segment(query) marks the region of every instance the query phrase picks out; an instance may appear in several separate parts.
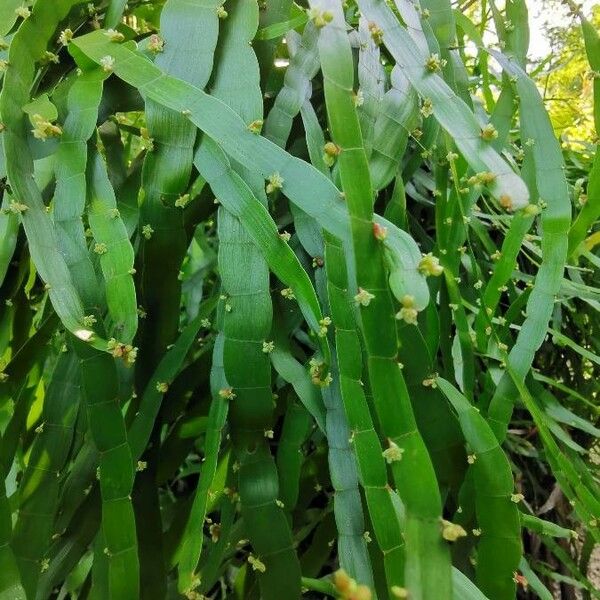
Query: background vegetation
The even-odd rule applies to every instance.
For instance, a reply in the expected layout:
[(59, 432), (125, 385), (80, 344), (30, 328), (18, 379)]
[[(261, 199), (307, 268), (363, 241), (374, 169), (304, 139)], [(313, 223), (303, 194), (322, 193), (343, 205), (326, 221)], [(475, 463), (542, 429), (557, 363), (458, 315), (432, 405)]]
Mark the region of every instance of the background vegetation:
[(525, 0), (451, 2), (447, 0), (310, 0), (149, 0), (145, 1), (3, 0), (0, 6), (0, 200), (0, 600), (185, 598), (290, 600), (297, 598), (465, 600), (600, 596), (590, 565), (600, 537), (599, 449), (600, 157), (596, 152), (600, 127), (600, 8), (585, 16), (575, 3), (564, 3), (565, 22), (551, 32), (551, 57), (528, 62), (528, 8)]

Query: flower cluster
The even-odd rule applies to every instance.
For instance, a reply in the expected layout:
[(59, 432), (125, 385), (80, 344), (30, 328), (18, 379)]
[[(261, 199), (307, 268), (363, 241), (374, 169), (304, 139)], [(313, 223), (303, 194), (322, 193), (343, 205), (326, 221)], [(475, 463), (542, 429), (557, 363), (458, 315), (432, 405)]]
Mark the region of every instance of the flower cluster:
[(309, 370), (311, 377), (312, 383), (321, 387), (327, 387), (331, 384), (332, 380), (332, 375), (328, 372), (323, 378), (323, 373), (325, 365), (323, 361), (314, 358), (309, 361)]
[(372, 593), (368, 586), (359, 584), (353, 579), (348, 574), (344, 569), (340, 569), (333, 574), (333, 583), (341, 599), (346, 600), (371, 600), (372, 596)]
[(126, 365), (130, 366), (134, 364), (137, 357), (138, 349), (130, 344), (119, 342), (114, 338), (111, 338), (108, 343), (107, 347), (113, 357), (123, 359)]
[(45, 140), (51, 137), (59, 137), (62, 133), (62, 129), (58, 126), (53, 124), (40, 115), (35, 113), (31, 118), (31, 119), (34, 126), (32, 130), (33, 135), (36, 139)]

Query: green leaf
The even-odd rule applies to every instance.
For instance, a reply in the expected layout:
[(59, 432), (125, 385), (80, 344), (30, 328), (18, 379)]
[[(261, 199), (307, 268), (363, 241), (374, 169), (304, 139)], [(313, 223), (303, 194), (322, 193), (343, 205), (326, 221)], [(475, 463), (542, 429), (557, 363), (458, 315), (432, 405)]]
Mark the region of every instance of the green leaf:
[(55, 121), (58, 117), (58, 112), (56, 106), (49, 100), (48, 95), (44, 93), (31, 102), (28, 103), (23, 106), (23, 111), (31, 117), (36, 114), (41, 116), (44, 120)]

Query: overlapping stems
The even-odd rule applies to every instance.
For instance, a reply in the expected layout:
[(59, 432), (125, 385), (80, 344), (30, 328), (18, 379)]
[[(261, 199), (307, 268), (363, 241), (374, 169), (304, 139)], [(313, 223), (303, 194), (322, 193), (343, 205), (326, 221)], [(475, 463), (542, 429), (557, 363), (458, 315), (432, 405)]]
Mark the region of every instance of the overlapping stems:
[[(450, 564), (449, 554), (442, 539), (440, 526), (441, 504), (437, 482), (427, 450), (417, 429), (407, 389), (397, 359), (397, 341), (395, 314), (388, 285), (382, 245), (373, 232), (373, 196), (367, 162), (353, 98), (353, 74), (352, 57), (345, 31), (345, 22), (340, 3), (331, 1), (311, 5), (318, 10), (328, 10), (333, 16), (331, 24), (323, 28), (319, 40), (319, 50), (332, 138), (340, 149), (338, 160), (341, 182), (349, 212), (358, 291), (357, 300), (367, 359), (367, 367), (379, 428), (402, 456), (392, 461), (392, 471), (406, 510), (404, 533), (406, 544), (405, 585), (416, 598), (427, 598), (434, 591), (440, 598), (451, 597)], [(418, 480), (421, 488), (427, 487), (427, 500), (414, 489)], [(360, 290), (368, 295), (368, 301), (361, 301)], [(423, 577), (426, 570), (430, 576)]]
[[(582, 588), (593, 592), (584, 572), (599, 531), (598, 483), (588, 465), (587, 443), (598, 435), (587, 376), (600, 362), (594, 348), (597, 317), (572, 306), (599, 304), (592, 269), (596, 267), (599, 161), (585, 174), (588, 157), (566, 168), (542, 99), (525, 69), (528, 35), (525, 0), (484, 4), (480, 24), (452, 10), (450, 1), (316, 0), (305, 10), (287, 0), (271, 2), (205, 0), (127, 3), (118, 0), (82, 7), (68, 0), (6, 1), (0, 9), (1, 140), (0, 303), (0, 441), (0, 597), (47, 597), (63, 583), (95, 598), (162, 597), (173, 588), (190, 597), (230, 588), (250, 597), (299, 598), (303, 586), (315, 592), (381, 598), (512, 598), (524, 575), (539, 597), (550, 597), (540, 576), (553, 577), (520, 539), (535, 534)], [(546, 482), (552, 475), (572, 508), (558, 523), (532, 516), (544, 491), (527, 480), (539, 468)], [(591, 66), (597, 73), (598, 35), (577, 10)], [(503, 51), (490, 63), (482, 33), (493, 19)], [(578, 565), (565, 546), (579, 532), (584, 541)], [(456, 32), (474, 41), (478, 55), (472, 65)], [(574, 224), (570, 224), (571, 190), (581, 195)], [(553, 376), (546, 361), (560, 361), (566, 379)], [(328, 576), (339, 564), (356, 582)], [(472, 83), (481, 86), (485, 108), (472, 98)], [(586, 327), (582, 340), (560, 326)], [(598, 117), (598, 77), (594, 77), (594, 115)]]
[[(218, 392), (229, 401), (229, 420), (237, 464), (241, 513), (254, 553), (249, 559), (249, 565), (257, 574), (263, 598), (300, 597), (300, 567), (293, 545), (291, 531), (278, 495), (278, 474), (268, 443), (273, 434), (273, 411), (269, 354), (269, 337), (272, 319), (272, 308), (269, 284), (269, 266), (260, 249), (237, 217), (225, 208), (220, 208), (218, 217), (219, 263), (224, 304), (223, 325), (223, 352), (224, 374), (229, 386)], [(220, 58), (213, 74), (212, 93), (230, 106), (248, 124), (262, 120), (262, 103), (258, 62), (250, 44), (258, 27), (258, 6), (255, 0), (246, 0), (231, 6), (221, 32)], [(234, 164), (232, 174), (225, 172), (225, 177), (234, 177), (236, 171), (242, 174), (252, 195), (266, 205), (264, 178)], [(218, 183), (212, 188), (218, 198), (238, 191), (221, 188)], [(212, 141), (207, 138), (201, 141), (199, 163), (201, 174), (203, 169), (203, 145), (211, 146)]]

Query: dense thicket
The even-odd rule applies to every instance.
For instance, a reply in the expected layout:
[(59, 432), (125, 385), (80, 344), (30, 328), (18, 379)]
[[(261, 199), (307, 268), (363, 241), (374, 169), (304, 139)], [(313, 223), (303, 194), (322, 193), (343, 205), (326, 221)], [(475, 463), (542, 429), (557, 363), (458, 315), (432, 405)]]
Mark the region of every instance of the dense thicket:
[[(527, 58), (529, 35), (526, 0), (455, 2), (448, 0), (267, 0), (100, 0), (2, 0), (0, 7), (0, 203), (0, 600), (186, 598), (288, 600), (329, 596), (351, 600), (507, 600), (518, 597), (599, 597), (587, 568), (600, 535), (598, 367), (600, 363), (599, 271), (600, 157), (592, 139), (561, 145), (547, 113), (544, 93)], [(582, 29), (596, 130), (600, 132), (600, 38), (574, 3), (570, 13)]]

